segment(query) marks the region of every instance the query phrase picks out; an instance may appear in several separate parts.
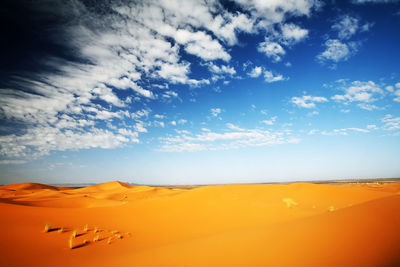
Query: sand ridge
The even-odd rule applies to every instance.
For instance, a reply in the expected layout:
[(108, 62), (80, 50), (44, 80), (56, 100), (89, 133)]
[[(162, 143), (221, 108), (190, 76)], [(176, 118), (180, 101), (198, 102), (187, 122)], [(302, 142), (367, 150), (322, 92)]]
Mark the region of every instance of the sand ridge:
[[(236, 185), (204, 186), (193, 188), (176, 188), (141, 186), (134, 186), (117, 181), (75, 189), (29, 183), (0, 186), (0, 209), (2, 216), (0, 223), (0, 266), (68, 266), (72, 264), (76, 266), (227, 266), (387, 266), (400, 263), (400, 194), (400, 183), (332, 185), (301, 183), (282, 185)], [(74, 228), (82, 231), (85, 224), (91, 230), (74, 240), (79, 247), (71, 250), (67, 243)], [(46, 223), (66, 230), (60, 233), (56, 231), (42, 232)], [(93, 242), (95, 228), (104, 230), (101, 242)], [(111, 236), (113, 243), (106, 242)]]

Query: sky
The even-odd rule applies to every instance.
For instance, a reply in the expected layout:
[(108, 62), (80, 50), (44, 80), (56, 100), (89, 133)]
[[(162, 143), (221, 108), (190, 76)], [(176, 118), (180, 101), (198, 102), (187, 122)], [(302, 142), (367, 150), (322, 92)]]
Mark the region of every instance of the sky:
[(388, 0), (321, 1), (315, 0), (235, 0), (229, 1), (207, 0), (112, 1), (82, 0), (52, 1), (5, 0), (0, 5), (0, 145), (0, 184), (34, 182), (51, 184), (98, 183), (114, 180), (140, 184), (208, 184), (281, 182), (285, 181), (400, 177), (400, 2)]

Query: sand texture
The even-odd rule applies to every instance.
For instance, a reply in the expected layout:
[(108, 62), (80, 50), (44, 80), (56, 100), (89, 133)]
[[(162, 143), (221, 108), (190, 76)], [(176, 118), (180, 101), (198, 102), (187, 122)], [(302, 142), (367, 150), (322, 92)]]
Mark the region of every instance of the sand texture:
[(235, 185), (205, 186), (193, 188), (178, 188), (134, 186), (118, 182), (108, 183), (75, 189), (29, 183), (0, 186), (0, 266), (175, 266), (365, 266), (400, 266), (400, 183), (331, 185), (304, 183), (296, 183), (285, 185)]

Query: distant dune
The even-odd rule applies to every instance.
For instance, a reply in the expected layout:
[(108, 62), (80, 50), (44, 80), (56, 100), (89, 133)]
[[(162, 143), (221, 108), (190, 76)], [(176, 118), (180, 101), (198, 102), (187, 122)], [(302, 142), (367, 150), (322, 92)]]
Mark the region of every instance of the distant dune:
[(0, 186), (0, 266), (203, 266), (400, 266), (400, 182), (384, 183), (371, 180), (367, 183), (343, 182), (336, 185), (304, 183), (265, 185), (238, 185), (163, 187), (135, 186), (115, 181), (81, 188), (70, 188), (28, 183)]

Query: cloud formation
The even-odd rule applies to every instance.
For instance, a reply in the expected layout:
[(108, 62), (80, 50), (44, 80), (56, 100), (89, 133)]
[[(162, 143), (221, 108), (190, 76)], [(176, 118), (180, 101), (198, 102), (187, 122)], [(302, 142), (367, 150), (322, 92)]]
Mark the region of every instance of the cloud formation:
[(332, 99), (338, 102), (342, 102), (347, 104), (353, 102), (358, 102), (359, 107), (368, 110), (372, 110), (377, 108), (369, 104), (374, 102), (383, 97), (384, 91), (376, 84), (372, 81), (365, 82), (359, 81), (353, 81), (349, 86), (345, 86), (340, 89), (344, 91), (344, 94), (337, 94), (332, 97)]
[[(30, 5), (35, 17), (45, 20), (56, 18), (58, 22), (51, 29), (43, 27), (53, 45), (60, 45), (66, 50), (59, 54), (53, 54), (44, 46), (41, 56), (35, 59), (41, 67), (12, 75), (0, 91), (0, 119), (5, 123), (19, 125), (11, 130), (3, 131), (0, 140), (1, 155), (6, 161), (45, 155), (57, 150), (73, 150), (93, 148), (112, 148), (140, 142), (141, 136), (151, 131), (151, 127), (165, 127), (165, 115), (155, 114), (153, 120), (148, 116), (152, 111), (147, 104), (158, 101), (165, 103), (180, 101), (183, 94), (175, 88), (182, 85), (191, 88), (207, 85), (223, 77), (240, 78), (231, 54), (231, 47), (239, 44), (238, 35), (243, 34), (263, 36), (263, 42), (257, 44), (258, 51), (264, 54), (270, 61), (278, 62), (297, 44), (308, 38), (309, 31), (299, 24), (295, 24), (290, 18), (299, 17), (308, 17), (321, 6), (321, 2), (316, 0), (281, 1), (235, 0), (232, 9), (220, 1), (179, 0), (173, 1), (106, 1), (99, 5), (91, 5), (85, 1), (56, 1), (50, 7), (47, 0), (40, 0)], [(287, 80), (283, 75), (258, 65), (248, 72), (249, 77), (262, 77), (269, 83)], [(334, 61), (343, 60), (347, 55), (334, 56), (336, 49), (330, 48), (323, 56)], [(202, 75), (191, 72), (200, 66), (207, 69)], [(218, 117), (222, 110), (217, 108), (211, 110), (211, 116)]]
[(358, 52), (358, 48), (360, 47), (362, 41), (355, 41), (357, 40), (350, 41), (351, 38), (355, 37), (356, 34), (363, 32), (369, 31), (373, 24), (368, 22), (362, 25), (361, 24), (361, 20), (359, 18), (352, 16), (348, 14), (343, 15), (338, 17), (335, 22), (331, 27), (332, 30), (337, 33), (337, 38), (331, 37), (324, 42), (325, 50), (316, 56), (317, 59), (320, 63), (329, 65), (333, 68), (335, 68), (337, 63), (341, 61), (346, 61), (352, 56)]

